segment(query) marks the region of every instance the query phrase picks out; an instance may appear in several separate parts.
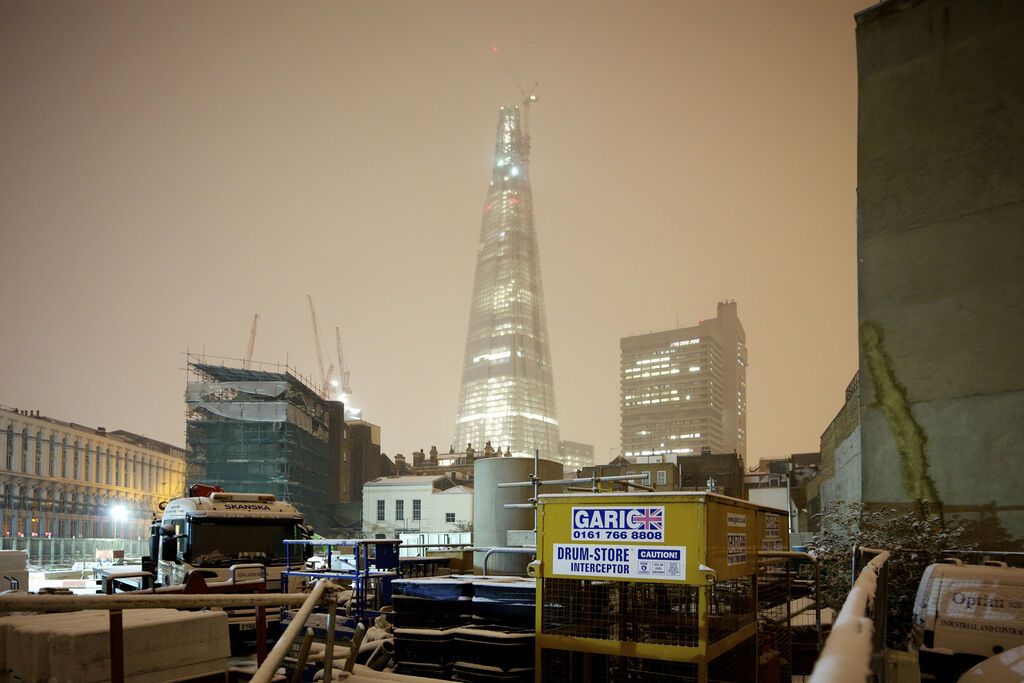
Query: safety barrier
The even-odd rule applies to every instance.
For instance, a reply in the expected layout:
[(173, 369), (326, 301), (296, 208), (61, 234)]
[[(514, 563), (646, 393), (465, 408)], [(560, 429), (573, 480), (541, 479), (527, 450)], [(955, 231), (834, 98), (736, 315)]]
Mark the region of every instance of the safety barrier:
[(865, 558), (871, 557), (856, 576), (853, 586), (833, 624), (832, 629), (810, 678), (810, 683), (862, 683), (879, 674), (885, 637), (886, 593), (886, 563), (889, 557), (889, 551), (866, 548), (855, 548), (854, 567), (859, 567)]

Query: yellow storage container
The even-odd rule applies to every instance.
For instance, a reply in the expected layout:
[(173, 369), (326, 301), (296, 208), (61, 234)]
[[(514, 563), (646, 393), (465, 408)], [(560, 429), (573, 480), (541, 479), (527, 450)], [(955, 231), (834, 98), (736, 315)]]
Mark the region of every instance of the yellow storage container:
[(789, 550), (786, 512), (706, 492), (543, 494), (538, 503), (538, 558), (530, 570), (537, 578), (536, 650), (537, 680), (559, 683), (630, 680), (657, 681), (756, 681), (781, 680), (772, 673), (779, 648), (758, 641), (758, 611), (788, 603), (788, 590), (779, 591), (772, 572), (789, 575), (784, 565), (774, 570), (763, 563), (758, 575), (759, 550)]

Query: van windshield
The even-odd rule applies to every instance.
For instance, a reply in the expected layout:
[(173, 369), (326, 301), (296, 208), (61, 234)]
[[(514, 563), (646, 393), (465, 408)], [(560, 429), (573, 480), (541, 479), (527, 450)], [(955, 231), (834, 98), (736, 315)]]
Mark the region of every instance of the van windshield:
[[(190, 547), (187, 559), (195, 566), (227, 566), (238, 563), (261, 563), (267, 565), (285, 565), (285, 554), (284, 539), (299, 539), (297, 523), (272, 520), (263, 523), (250, 520), (192, 520), (190, 526)], [(301, 562), (301, 552), (296, 552), (293, 560)]]

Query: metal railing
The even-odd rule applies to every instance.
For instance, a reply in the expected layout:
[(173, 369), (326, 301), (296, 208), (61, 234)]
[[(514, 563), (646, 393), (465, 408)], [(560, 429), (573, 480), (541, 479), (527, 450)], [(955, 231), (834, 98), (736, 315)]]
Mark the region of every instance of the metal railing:
[(0, 537), (0, 550), (24, 550), (29, 554), (29, 565), (48, 567), (70, 567), (77, 562), (90, 563), (97, 562), (97, 551), (123, 550), (126, 557), (139, 557), (148, 552), (148, 539), (126, 539), (46, 537), (9, 537)]
[(869, 548), (854, 548), (854, 570), (862, 566), (854, 581), (853, 586), (833, 624), (831, 631), (810, 678), (810, 683), (842, 683), (867, 681), (880, 674), (886, 627), (886, 563), (890, 555), (888, 551)]
[(487, 566), (489, 557), (493, 554), (517, 554), (528, 555), (535, 558), (537, 553), (536, 547), (491, 547), (489, 548), (476, 548), (477, 552), (481, 550), (485, 551), (482, 563), (482, 575), (488, 576)]

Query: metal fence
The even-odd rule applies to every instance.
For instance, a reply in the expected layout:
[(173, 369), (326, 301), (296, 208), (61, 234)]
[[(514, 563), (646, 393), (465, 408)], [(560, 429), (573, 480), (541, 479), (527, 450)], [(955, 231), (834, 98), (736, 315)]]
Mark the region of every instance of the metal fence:
[(123, 551), (124, 558), (138, 558), (148, 552), (148, 541), (132, 539), (74, 538), (38, 538), (0, 537), (0, 550), (23, 550), (28, 552), (29, 565), (46, 568), (71, 567), (77, 562), (93, 563), (100, 560), (105, 561), (113, 559), (113, 551)]

